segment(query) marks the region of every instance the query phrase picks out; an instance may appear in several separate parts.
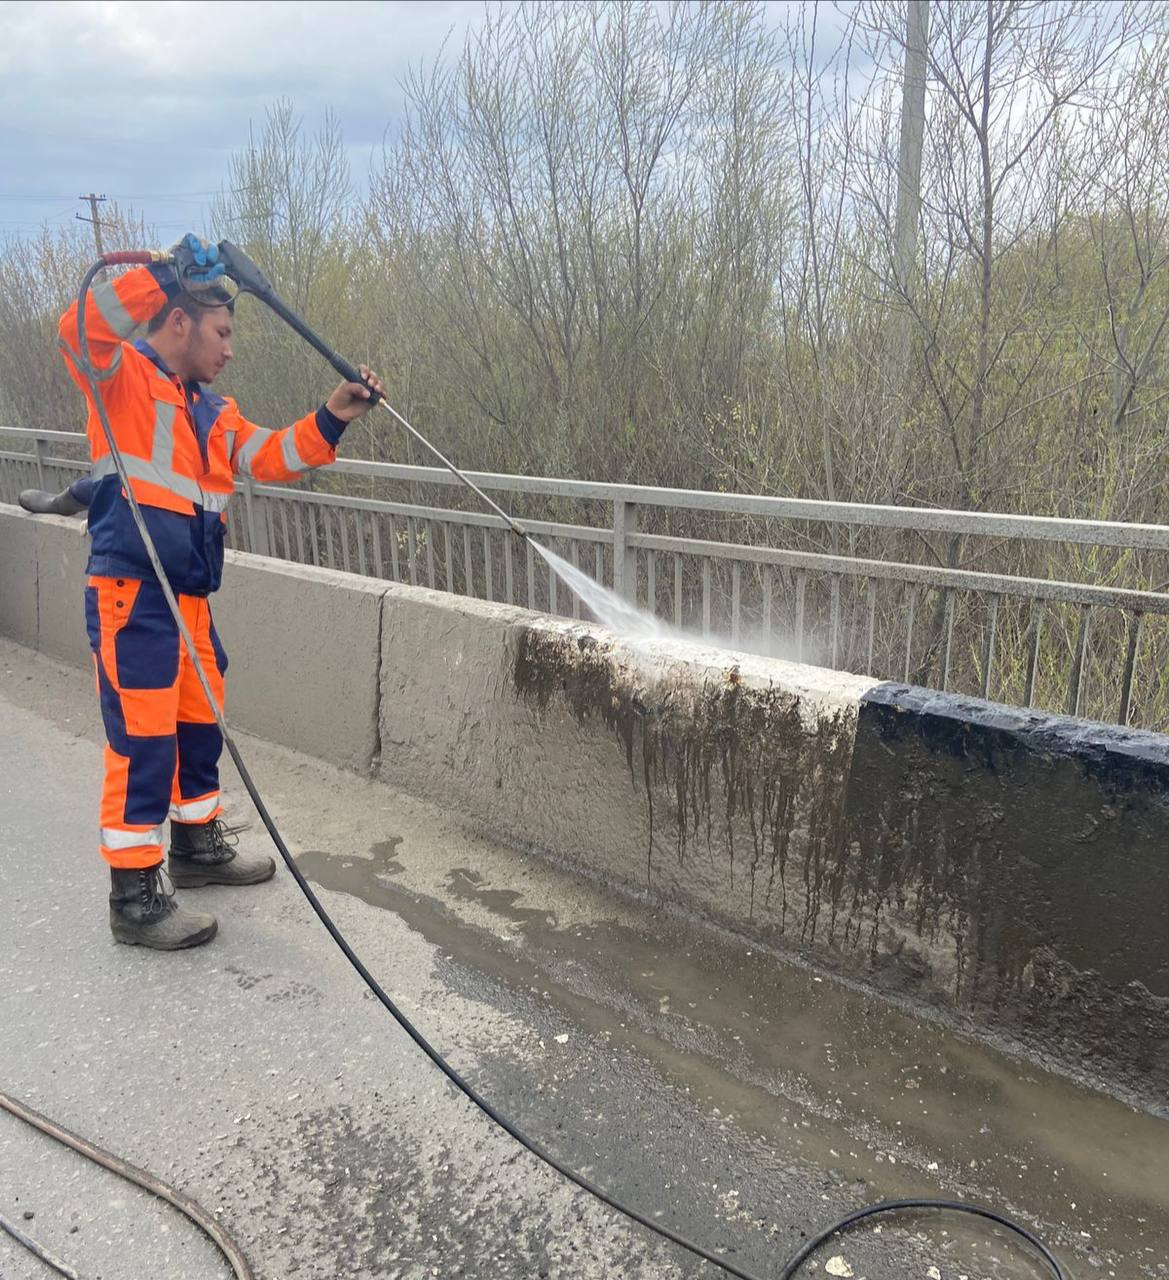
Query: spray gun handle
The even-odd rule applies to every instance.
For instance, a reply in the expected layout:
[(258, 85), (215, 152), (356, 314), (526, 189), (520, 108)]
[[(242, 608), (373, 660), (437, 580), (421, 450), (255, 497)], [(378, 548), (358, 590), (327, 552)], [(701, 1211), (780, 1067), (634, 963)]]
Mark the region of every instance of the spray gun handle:
[(161, 250), (135, 250), (133, 251), (118, 251), (103, 254), (100, 259), (103, 265), (107, 267), (119, 265), (148, 265), (158, 263), (171, 262), (171, 256), (169, 252)]
[(381, 398), (381, 394), (369, 386), (366, 380), (355, 366), (337, 353), (333, 352), (332, 354), (323, 353), (337, 371), (348, 381), (366, 387), (370, 392), (370, 404), (376, 404)]

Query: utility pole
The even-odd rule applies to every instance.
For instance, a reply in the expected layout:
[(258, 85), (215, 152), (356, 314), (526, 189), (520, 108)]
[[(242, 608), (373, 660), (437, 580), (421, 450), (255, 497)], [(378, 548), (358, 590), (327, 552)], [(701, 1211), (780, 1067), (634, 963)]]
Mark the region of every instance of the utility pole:
[(910, 312), (917, 252), (918, 223), (921, 204), (921, 176), (928, 55), (929, 0), (909, 0), (907, 5), (897, 181), (897, 198), (894, 231), (893, 291), (896, 310), (891, 328), (892, 338), (887, 378), (893, 396), (891, 456), (895, 475), (899, 473), (903, 459), (903, 402), (909, 362), (912, 326)]
[(908, 0), (899, 147), (894, 270), (897, 286), (904, 294), (908, 294), (916, 252), (917, 228), (921, 202), (921, 174), (924, 126), (924, 110), (927, 75), (927, 53), (929, 10), (928, 0)]
[(98, 212), (98, 205), (105, 202), (107, 198), (104, 194), (100, 195), (91, 192), (87, 195), (79, 195), (79, 200), (86, 201), (90, 204), (91, 216), (88, 218), (79, 213), (74, 216), (79, 220), (89, 222), (93, 225), (97, 254), (100, 258), (104, 252), (101, 231), (103, 225), (113, 230), (113, 225), (104, 223), (100, 220)]

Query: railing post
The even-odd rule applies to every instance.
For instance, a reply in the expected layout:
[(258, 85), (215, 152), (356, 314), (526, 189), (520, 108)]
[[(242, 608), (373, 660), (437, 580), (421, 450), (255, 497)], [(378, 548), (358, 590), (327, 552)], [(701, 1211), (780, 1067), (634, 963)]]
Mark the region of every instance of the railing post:
[(1132, 700), (1134, 677), (1144, 615), (1135, 612), (1130, 619), (1128, 640), (1125, 664), (1122, 680), (1121, 700), (1118, 715), (1118, 723), (1126, 728), (1131, 723)]
[(999, 595), (995, 595), (990, 598), (983, 656), (983, 671), (981, 685), (981, 698), (989, 700), (991, 695), (991, 686), (993, 669), (995, 657), (997, 617), (1000, 599)]
[(46, 442), (38, 436), (34, 442), (34, 448), (36, 459), (37, 482), (40, 489), (46, 490), (46, 483), (44, 466), (45, 458)]
[(1044, 601), (1032, 601), (1032, 641), (1030, 655), (1028, 662), (1024, 694), (1024, 706), (1029, 709), (1033, 706), (1039, 671), (1040, 652), (1046, 605)]
[(1091, 606), (1081, 606), (1081, 612), (1079, 634), (1069, 680), (1067, 714), (1071, 716), (1079, 716), (1082, 708), (1082, 698), (1088, 658), (1089, 635), (1091, 622)]
[(253, 553), (266, 556), (270, 555), (267, 533), (266, 522), (261, 518), (257, 509), (259, 500), (254, 494), (254, 484), (251, 477), (244, 477), (243, 482), (246, 521), (249, 541), (248, 550)]
[(615, 498), (613, 521), (613, 591), (636, 605), (637, 580), (636, 569), (636, 550), (628, 545), (628, 538), (637, 532), (638, 514), (637, 504)]

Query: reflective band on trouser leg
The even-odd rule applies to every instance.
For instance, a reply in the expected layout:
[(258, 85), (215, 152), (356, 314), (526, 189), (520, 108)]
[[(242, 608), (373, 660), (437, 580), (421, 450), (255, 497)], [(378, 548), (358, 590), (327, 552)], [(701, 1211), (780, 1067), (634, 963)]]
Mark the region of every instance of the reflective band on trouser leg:
[(219, 791), (215, 791), (207, 796), (193, 801), (172, 801), (170, 808), (170, 815), (173, 820), (185, 823), (200, 824), (208, 822), (221, 811)]
[(127, 828), (102, 828), (100, 847), (102, 855), (110, 865), (124, 869), (156, 866), (162, 859), (163, 826), (155, 826), (139, 830)]
[[(121, 739), (117, 745), (125, 746), (129, 754), (123, 754), (107, 743), (104, 755), (105, 765), (100, 815), (101, 832), (100, 853), (110, 865), (126, 869), (153, 866), (161, 861), (164, 832), (162, 820), (166, 810), (160, 804), (158, 794), (166, 770), (173, 767), (175, 740), (172, 735), (159, 739)], [(103, 718), (109, 723), (104, 706), (106, 698), (103, 693)]]
[[(172, 820), (190, 823), (207, 823), (221, 813), (218, 764), (222, 748), (222, 736), (194, 668), (184, 647), (180, 659), (177, 723), (177, 763), (172, 788), (170, 812)], [(224, 701), (223, 673), (226, 669), (226, 657), (214, 631), (209, 607), (205, 599), (182, 597), (180, 602), (198, 654), (221, 709)]]
[(124, 829), (102, 829), (102, 842), (112, 849), (120, 851), (162, 844), (164, 832), (161, 826), (138, 830)]
[(100, 822), (102, 855), (112, 866), (129, 869), (155, 865), (162, 860), (162, 828), (168, 812), (176, 759), (176, 718), (178, 699), (178, 633), (158, 585), (131, 579), (91, 578), (86, 590), (86, 615), (91, 645), (94, 650), (102, 714), (107, 738)]

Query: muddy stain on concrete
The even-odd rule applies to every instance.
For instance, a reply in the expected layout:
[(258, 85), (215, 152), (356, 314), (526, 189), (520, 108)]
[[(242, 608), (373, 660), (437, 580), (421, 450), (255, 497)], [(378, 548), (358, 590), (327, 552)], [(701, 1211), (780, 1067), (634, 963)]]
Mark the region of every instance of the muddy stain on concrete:
[[(773, 685), (763, 688), (746, 685), (732, 664), (720, 680), (647, 679), (616, 661), (611, 647), (590, 636), (529, 629), (520, 637), (514, 675), (517, 692), (545, 709), (554, 695), (562, 696), (580, 724), (598, 719), (621, 743), (632, 779), (641, 781), (649, 816), (645, 879), (653, 885), (655, 834), (662, 826), (670, 830), (679, 867), (696, 854), (716, 866), (723, 859), (730, 890), (739, 876), (748, 878), (748, 914), (759, 912), (784, 932), (794, 927), (802, 940), (816, 937), (826, 875), (841, 836), (841, 803), (851, 752), (853, 721), (844, 709), (809, 720), (798, 696)], [(792, 884), (801, 887), (799, 902), (789, 896)]]
[(798, 949), (832, 971), (855, 975), (893, 995), (1004, 1031), (1027, 1053), (1093, 1076), (1163, 1114), (1169, 1094), (1169, 946), (1162, 945), (1169, 909), (1164, 836), (1169, 809), (1169, 754), (1162, 739), (895, 686), (879, 686), (864, 697), (859, 716), (781, 688), (742, 681), (729, 655), (726, 672), (630, 662), (623, 650), (586, 633), (529, 628), (519, 637), (514, 672), (516, 693), (543, 711), (556, 699), (581, 725), (600, 724), (616, 739), (650, 820), (643, 884), (653, 889), (666, 833), (677, 852), (670, 883), (713, 919)]
[[(916, 981), (922, 996), (943, 990), (957, 1007), (981, 1011), (1037, 1049), (1126, 1082), (1163, 1110), (1169, 1090), (1169, 948), (1163, 945), (1169, 913), (1169, 862), (1166, 858), (1169, 776), (1166, 741), (1153, 735), (957, 699), (903, 686), (885, 686), (862, 709), (848, 791), (846, 831), (833, 873), (840, 908), (829, 934), (868, 948), (874, 968), (881, 966), (877, 938), (885, 922), (919, 940)], [(902, 982), (915, 981), (911, 966), (901, 965)]]

